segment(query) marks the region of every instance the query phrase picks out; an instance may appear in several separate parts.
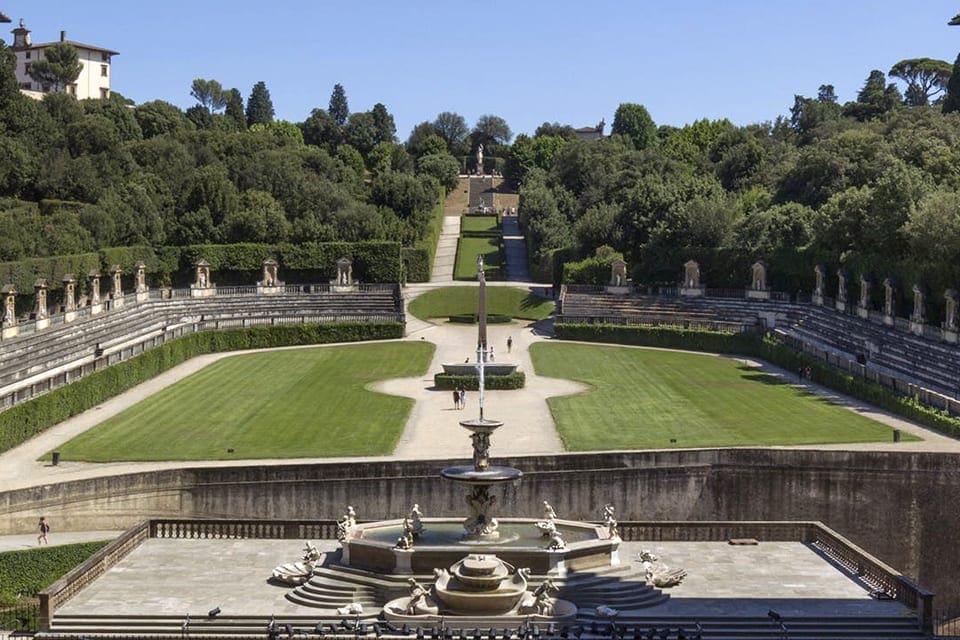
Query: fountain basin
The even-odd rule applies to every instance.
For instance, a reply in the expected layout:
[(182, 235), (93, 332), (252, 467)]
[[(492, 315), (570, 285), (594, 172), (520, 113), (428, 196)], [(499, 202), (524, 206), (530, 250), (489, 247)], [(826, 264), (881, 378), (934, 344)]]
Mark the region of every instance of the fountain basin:
[(489, 485), (513, 481), (521, 478), (523, 474), (520, 470), (512, 467), (498, 466), (490, 466), (485, 469), (480, 470), (471, 465), (451, 466), (440, 471), (442, 477), (461, 483), (479, 485)]
[[(514, 373), (518, 369), (518, 364), (514, 363), (498, 362), (487, 362), (484, 364), (485, 376), (495, 375), (509, 375)], [(451, 375), (474, 376), (478, 375), (476, 363), (455, 363), (453, 364), (442, 364), (443, 372)]]
[(566, 542), (566, 549), (548, 550), (549, 539), (542, 536), (535, 526), (537, 520), (530, 518), (499, 518), (500, 539), (491, 541), (465, 540), (461, 519), (450, 518), (423, 518), (424, 530), (411, 549), (396, 549), (395, 544), (402, 531), (402, 519), (358, 524), (342, 544), (344, 564), (367, 570), (405, 574), (431, 574), (436, 567), (449, 567), (470, 553), (493, 554), (511, 566), (528, 568), (535, 574), (565, 575), (568, 571), (619, 565), (618, 550), (620, 538), (609, 538), (606, 526), (565, 520), (555, 520), (557, 527)]

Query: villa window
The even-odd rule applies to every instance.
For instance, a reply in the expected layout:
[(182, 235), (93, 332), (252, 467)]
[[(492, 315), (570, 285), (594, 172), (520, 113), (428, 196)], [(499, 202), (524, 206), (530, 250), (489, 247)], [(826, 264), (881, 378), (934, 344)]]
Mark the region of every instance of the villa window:
[(103, 77), (107, 77), (108, 75), (108, 65), (102, 63), (101, 68), (101, 76)]
[(100, 99), (101, 99), (105, 100), (109, 98), (109, 89), (105, 88), (100, 88)]

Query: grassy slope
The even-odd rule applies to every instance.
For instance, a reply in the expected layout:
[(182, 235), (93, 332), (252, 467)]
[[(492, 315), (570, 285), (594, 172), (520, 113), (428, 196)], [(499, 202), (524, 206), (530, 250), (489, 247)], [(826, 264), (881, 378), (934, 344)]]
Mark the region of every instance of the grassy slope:
[(454, 279), (463, 280), (474, 280), (477, 275), (477, 255), (482, 253), (484, 257), (485, 268), (500, 267), (499, 243), (497, 238), (475, 237), (464, 237), (460, 236), (457, 254), (457, 258), (454, 271)]
[(592, 392), (547, 400), (566, 448), (574, 450), (773, 445), (891, 441), (891, 428), (797, 389), (775, 377), (748, 368), (734, 360), (714, 356), (632, 348), (542, 343), (531, 346), (531, 354), (537, 374), (577, 380), (593, 386)]
[(430, 343), (381, 343), (258, 353), (225, 358), (150, 397), (59, 448), (64, 459), (101, 462), (123, 460), (181, 460), (362, 455), (381, 455), (391, 452), (400, 435), (414, 400), (375, 393), (364, 388), (372, 381), (425, 374), (434, 350)]
[[(477, 312), (478, 298), (478, 287), (454, 286), (432, 290), (424, 293), (410, 302), (409, 311), (415, 316), (422, 319), (447, 317), (460, 314), (472, 314)], [(491, 314), (500, 314), (522, 319), (537, 320), (544, 319), (553, 311), (554, 305), (553, 301), (540, 298), (517, 288), (496, 286), (487, 288), (487, 311)]]
[(461, 216), (461, 232), (475, 232), (498, 231), (497, 216)]

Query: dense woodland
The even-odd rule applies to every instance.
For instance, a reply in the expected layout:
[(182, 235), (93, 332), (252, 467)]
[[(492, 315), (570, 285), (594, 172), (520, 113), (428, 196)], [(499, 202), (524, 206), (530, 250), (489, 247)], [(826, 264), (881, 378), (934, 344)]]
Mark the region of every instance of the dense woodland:
[(518, 184), (534, 274), (545, 279), (592, 280), (617, 254), (629, 261), (635, 283), (675, 284), (684, 260), (697, 258), (708, 287), (743, 287), (753, 261), (766, 260), (775, 289), (810, 292), (815, 264), (899, 280), (902, 298), (916, 281), (928, 286), (933, 312), (944, 289), (960, 285), (960, 114), (960, 75), (946, 62), (922, 58), (898, 62), (888, 73), (872, 70), (859, 93), (842, 103), (828, 84), (813, 97), (797, 96), (787, 115), (765, 123), (737, 127), (726, 120), (702, 120), (680, 128), (656, 125), (642, 105), (627, 103), (618, 107), (610, 136), (597, 141), (580, 141), (571, 126), (545, 123), (531, 136), (513, 136), (503, 118), (483, 115), (472, 128), (457, 113), (445, 112), (414, 127), (404, 144), (398, 141), (392, 116), (383, 104), (351, 114), (343, 86), (335, 85), (327, 106), (318, 107), (300, 124), (275, 120), (267, 86), (259, 81), (247, 97), (212, 80), (197, 79), (189, 89), (197, 104), (184, 111), (160, 99), (134, 106), (117, 93), (111, 99), (78, 101), (59, 92), (34, 102), (17, 91), (11, 52), (0, 45), (0, 261), (88, 252), (114, 246), (180, 246), (210, 243), (399, 240), (406, 246), (430, 241), (431, 217), (443, 188), (452, 188), (482, 142), (488, 162)]
[[(791, 293), (812, 291), (815, 265), (822, 262), (831, 273), (844, 266), (855, 279), (862, 273), (873, 277), (875, 305), (884, 277), (897, 277), (902, 301), (916, 281), (930, 289), (931, 312), (940, 308), (945, 288), (960, 286), (960, 115), (950, 101), (960, 96), (960, 87), (948, 89), (951, 64), (937, 63), (938, 81), (929, 86), (895, 66), (890, 77), (873, 70), (856, 97), (842, 105), (830, 85), (821, 86), (817, 97), (796, 96), (788, 115), (767, 123), (738, 127), (725, 120), (702, 120), (680, 128), (656, 125), (642, 105), (624, 104), (618, 109), (611, 136), (597, 142), (578, 141), (570, 128), (546, 123), (531, 137), (517, 136), (507, 172), (521, 181), (521, 214), (526, 226), (536, 272), (542, 277), (560, 273), (563, 261), (583, 261), (566, 269), (567, 279), (586, 281), (610, 270), (581, 268), (609, 263), (613, 256), (623, 255), (637, 284), (677, 284), (685, 259), (697, 259), (707, 287), (743, 288), (749, 280), (749, 266), (758, 259), (767, 261), (773, 288)], [(894, 78), (910, 79), (902, 96)], [(828, 281), (835, 292), (835, 276)]]

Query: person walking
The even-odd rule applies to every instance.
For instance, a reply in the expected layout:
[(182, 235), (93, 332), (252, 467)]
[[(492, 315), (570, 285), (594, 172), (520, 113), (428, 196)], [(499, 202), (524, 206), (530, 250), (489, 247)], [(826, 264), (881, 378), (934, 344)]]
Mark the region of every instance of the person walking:
[(45, 517), (41, 517), (39, 521), (39, 526), (38, 545), (41, 545), (45, 543), (49, 545), (47, 537), (50, 527), (48, 523), (46, 522)]
[(508, 336), (506, 344), (507, 344), (507, 349), (508, 355), (511, 351), (513, 342), (512, 340), (512, 336)]
[(460, 391), (458, 387), (453, 390), (453, 399), (455, 411), (460, 408)]
[(461, 410), (465, 408), (466, 398), (466, 390), (463, 388), (461, 388), (460, 393), (460, 408)]

